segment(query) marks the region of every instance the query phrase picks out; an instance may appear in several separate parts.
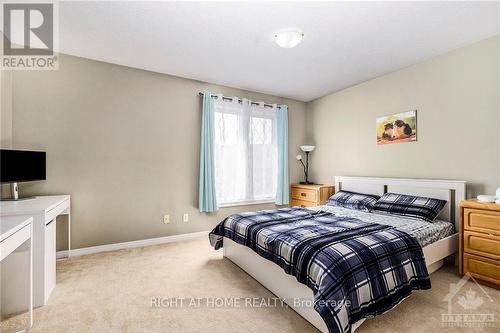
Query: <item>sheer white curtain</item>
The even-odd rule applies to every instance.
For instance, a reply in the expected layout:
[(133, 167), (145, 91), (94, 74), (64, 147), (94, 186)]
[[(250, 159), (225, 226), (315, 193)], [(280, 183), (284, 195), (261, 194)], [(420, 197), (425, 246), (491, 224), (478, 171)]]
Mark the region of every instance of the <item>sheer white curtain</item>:
[(240, 103), (236, 97), (229, 101), (223, 99), (221, 94), (214, 102), (215, 162), (215, 180), (217, 200), (222, 205), (226, 204), (259, 201), (274, 201), (276, 194), (277, 172), (277, 119), (276, 106), (270, 107), (262, 104), (256, 105), (244, 98)]

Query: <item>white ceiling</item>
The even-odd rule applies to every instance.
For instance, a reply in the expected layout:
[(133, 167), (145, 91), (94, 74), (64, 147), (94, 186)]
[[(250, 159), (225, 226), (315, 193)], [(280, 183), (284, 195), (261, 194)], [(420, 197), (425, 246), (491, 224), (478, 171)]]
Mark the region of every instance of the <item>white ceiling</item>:
[[(307, 101), (463, 46), (500, 33), (500, 2), (243, 2), (61, 2), (59, 11), (60, 31), (60, 51), (68, 54), (260, 92)], [(306, 33), (303, 42), (294, 49), (281, 49), (273, 41), (274, 32), (287, 28), (296, 28)]]

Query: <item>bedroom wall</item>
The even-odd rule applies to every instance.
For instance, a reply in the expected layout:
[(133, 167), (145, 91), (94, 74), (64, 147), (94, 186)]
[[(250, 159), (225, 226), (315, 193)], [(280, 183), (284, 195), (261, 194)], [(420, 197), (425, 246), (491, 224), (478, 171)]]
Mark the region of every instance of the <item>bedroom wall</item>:
[[(197, 93), (207, 88), (216, 93), (272, 103), (281, 103), (289, 105), (290, 180), (297, 181), (300, 176), (300, 170), (294, 161), (298, 146), (305, 141), (305, 103), (273, 96), (200, 82), (61, 54), (59, 71), (16, 72), (13, 77), (13, 147), (46, 150), (47, 154), (47, 181), (22, 184), (20, 189), (23, 194), (72, 194), (72, 245), (77, 248), (208, 230), (230, 213), (275, 207), (271, 204), (225, 208), (215, 215), (200, 214), (197, 209), (201, 110), (201, 99)], [(65, 225), (60, 222), (58, 236), (59, 249), (64, 246)], [(171, 223), (166, 225), (162, 223), (164, 214), (171, 214)], [(182, 223), (182, 213), (189, 213), (190, 222)]]
[[(12, 72), (8, 71), (0, 70), (0, 148), (10, 148), (12, 141)], [(10, 195), (10, 189), (8, 185), (1, 184), (0, 186), (1, 196), (6, 196)], [(0, 32), (0, 37), (4, 36)]]
[[(13, 72), (9, 70), (0, 70), (0, 148), (10, 148), (12, 139), (12, 76)], [(3, 43), (0, 43), (0, 53), (3, 54)], [(3, 40), (4, 36), (0, 30), (0, 39)]]
[[(9, 148), (11, 144), (12, 138), (12, 72), (0, 70), (0, 146), (3, 148)], [(0, 37), (2, 36), (0, 33)]]
[[(332, 182), (335, 175), (431, 178), (442, 179), (462, 179), (468, 181), (468, 197), (483, 193), (493, 193), (500, 184), (500, 89), (499, 81), (500, 38), (497, 36), (380, 77), (323, 97), (308, 103), (307, 121), (308, 141), (318, 147), (312, 155), (312, 168), (311, 179), (322, 182)], [(417, 109), (418, 142), (376, 146), (375, 117), (406, 111)]]

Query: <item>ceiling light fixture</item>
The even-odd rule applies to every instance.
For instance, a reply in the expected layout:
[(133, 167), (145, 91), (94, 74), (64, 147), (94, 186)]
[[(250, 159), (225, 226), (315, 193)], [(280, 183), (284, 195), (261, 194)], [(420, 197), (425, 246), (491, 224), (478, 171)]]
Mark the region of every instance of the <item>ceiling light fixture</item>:
[(298, 45), (302, 40), (304, 35), (302, 32), (296, 31), (285, 31), (277, 33), (276, 33), (274, 37), (275, 41), (280, 47), (285, 48), (292, 48)]

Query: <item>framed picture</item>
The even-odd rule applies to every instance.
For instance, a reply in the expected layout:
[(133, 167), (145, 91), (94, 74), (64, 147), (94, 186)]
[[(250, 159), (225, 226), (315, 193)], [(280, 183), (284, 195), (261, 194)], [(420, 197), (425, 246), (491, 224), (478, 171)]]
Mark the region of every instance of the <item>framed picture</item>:
[(411, 110), (413, 111), (404, 112), (381, 117), (376, 118), (377, 145), (382, 145), (395, 143), (412, 142), (417, 140), (417, 110)]

